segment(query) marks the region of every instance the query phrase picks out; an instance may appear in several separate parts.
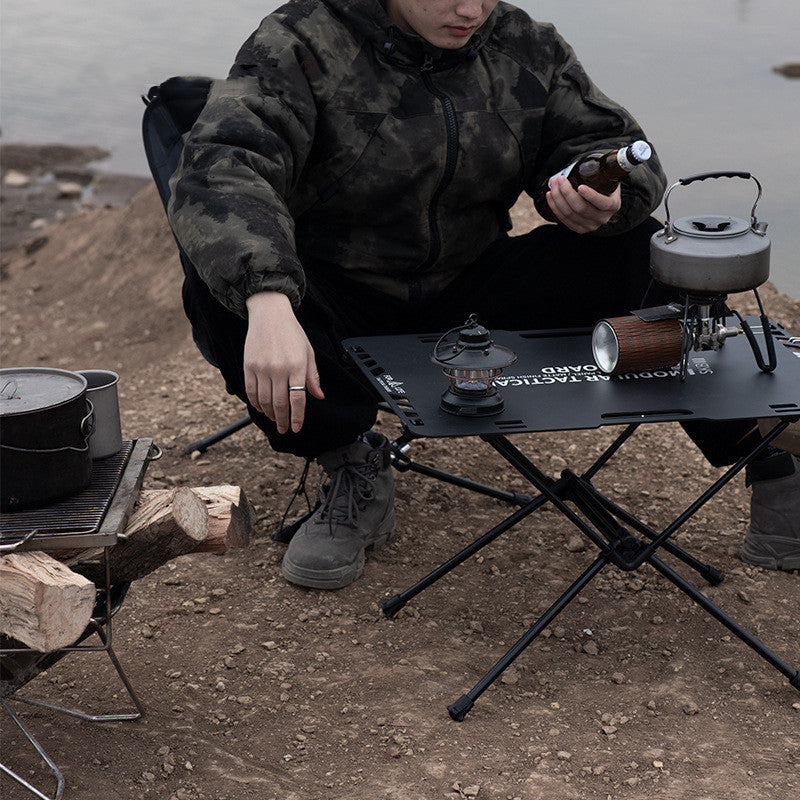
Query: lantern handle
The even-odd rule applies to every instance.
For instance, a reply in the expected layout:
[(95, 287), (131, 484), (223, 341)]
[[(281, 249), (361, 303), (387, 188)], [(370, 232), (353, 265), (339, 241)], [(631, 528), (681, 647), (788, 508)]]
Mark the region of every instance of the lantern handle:
[(462, 325), (456, 326), (443, 333), (437, 341), (434, 347), (434, 357), (441, 362), (447, 362), (457, 357), (466, 348), (462, 345), (459, 349), (457, 342), (453, 345), (453, 353), (447, 357), (439, 356), (439, 349), (445, 339), (450, 335), (461, 331), (476, 324), (477, 322), (477, 315), (473, 312)]

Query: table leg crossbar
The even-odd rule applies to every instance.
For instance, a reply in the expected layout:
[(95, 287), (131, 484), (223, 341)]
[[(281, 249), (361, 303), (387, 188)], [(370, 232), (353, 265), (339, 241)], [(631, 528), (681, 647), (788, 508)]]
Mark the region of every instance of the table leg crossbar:
[(482, 437), (538, 490), (539, 494), (471, 544), (408, 589), (384, 602), (382, 608), (387, 617), (392, 617), (412, 598), (549, 501), (599, 549), (599, 555), (591, 564), (470, 691), (447, 707), (453, 720), (462, 721), (477, 699), (502, 673), (577, 596), (609, 562), (623, 571), (636, 571), (646, 562), (785, 676), (793, 687), (800, 690), (800, 672), (789, 666), (705, 596), (695, 587), (656, 556), (656, 552), (661, 548), (694, 570), (713, 586), (725, 579), (722, 572), (692, 556), (669, 539), (674, 533), (788, 426), (790, 420), (780, 422), (746, 457), (739, 460), (659, 533), (600, 493), (590, 481), (635, 430), (637, 425), (628, 426), (581, 477), (566, 469), (557, 480), (542, 472), (503, 435), (487, 435)]

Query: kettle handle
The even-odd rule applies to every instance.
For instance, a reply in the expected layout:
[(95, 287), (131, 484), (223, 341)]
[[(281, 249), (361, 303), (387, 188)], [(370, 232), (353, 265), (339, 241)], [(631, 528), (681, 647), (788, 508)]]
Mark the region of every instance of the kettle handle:
[(677, 186), (687, 186), (692, 183), (712, 179), (725, 177), (732, 178), (752, 179), (757, 185), (757, 196), (750, 213), (750, 225), (753, 232), (761, 236), (766, 234), (767, 223), (758, 223), (756, 216), (756, 208), (762, 196), (762, 185), (755, 176), (748, 172), (742, 171), (722, 171), (716, 172), (703, 173), (688, 177), (679, 179), (669, 187), (664, 198), (666, 219), (663, 232), (660, 234), (666, 236), (665, 241), (669, 243), (677, 239), (672, 226), (668, 205), (669, 195)]
[(714, 179), (722, 177), (736, 177), (745, 179), (749, 179), (753, 177), (750, 172), (734, 171), (728, 171), (724, 172), (716, 172), (704, 173), (689, 177), (680, 179), (676, 182), (684, 186), (688, 185), (691, 183), (708, 179)]

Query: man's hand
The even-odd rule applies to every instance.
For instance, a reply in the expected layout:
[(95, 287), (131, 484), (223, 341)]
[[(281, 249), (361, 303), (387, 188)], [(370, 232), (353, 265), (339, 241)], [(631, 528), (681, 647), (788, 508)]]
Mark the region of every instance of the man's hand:
[(298, 432), (303, 425), (307, 393), (296, 388), (290, 391), (290, 387), (303, 387), (316, 398), (324, 399), (312, 347), (296, 318), (287, 295), (276, 292), (262, 292), (249, 297), (246, 303), (248, 311), (248, 330), (244, 350), (244, 373), (246, 392), (251, 405), (275, 422), (279, 433)]
[(619, 185), (611, 195), (603, 195), (585, 185), (580, 185), (576, 191), (565, 177), (561, 176), (551, 181), (551, 187), (546, 196), (549, 207), (557, 219), (564, 225), (575, 232), (581, 234), (596, 230), (608, 221), (621, 207), (621, 191)]

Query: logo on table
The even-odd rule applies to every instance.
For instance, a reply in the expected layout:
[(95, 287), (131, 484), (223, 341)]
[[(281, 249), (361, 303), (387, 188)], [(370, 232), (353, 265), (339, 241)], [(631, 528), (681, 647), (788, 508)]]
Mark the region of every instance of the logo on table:
[(376, 376), (377, 382), (381, 384), (386, 391), (390, 394), (399, 395), (405, 395), (406, 391), (403, 385), (403, 381), (394, 379), (391, 375), (387, 374)]
[[(627, 373), (612, 376), (604, 374), (595, 364), (585, 364), (583, 365), (563, 365), (543, 367), (539, 372), (525, 375), (504, 375), (495, 379), (495, 385), (501, 388), (511, 388), (525, 386), (539, 386), (599, 382), (611, 382), (660, 379), (680, 377), (680, 365), (665, 369)], [(714, 374), (707, 360), (701, 357), (690, 358), (687, 368), (687, 376)]]

